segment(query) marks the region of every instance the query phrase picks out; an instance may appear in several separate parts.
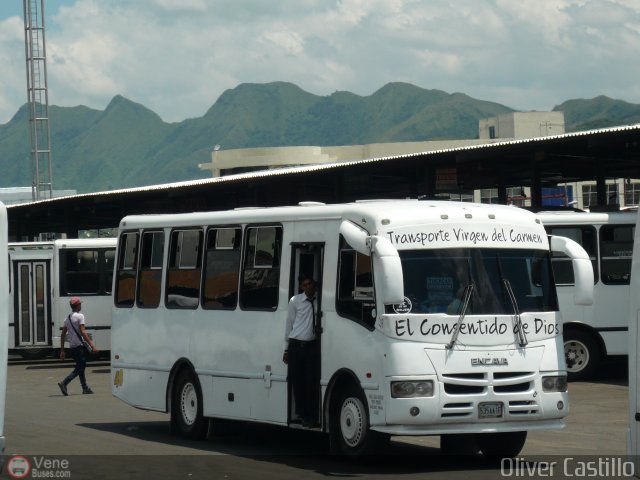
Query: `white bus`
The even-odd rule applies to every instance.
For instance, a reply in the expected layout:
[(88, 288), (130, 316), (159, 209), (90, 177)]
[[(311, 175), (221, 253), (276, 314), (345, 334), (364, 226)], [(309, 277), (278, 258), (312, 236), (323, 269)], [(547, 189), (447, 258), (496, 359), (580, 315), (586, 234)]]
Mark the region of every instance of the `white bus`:
[(7, 221), (7, 214), (5, 206), (0, 202), (0, 471), (2, 470), (5, 445), (4, 421), (7, 381), (8, 343), (9, 303), (9, 275), (7, 247), (8, 232)]
[[(443, 449), (453, 451), (472, 440), (485, 455), (516, 455), (523, 447), (528, 430), (561, 428), (568, 411), (568, 395), (557, 298), (551, 268), (548, 237), (536, 215), (513, 207), (447, 202), (400, 200), (328, 205), (304, 202), (298, 206), (173, 215), (127, 216), (121, 221), (115, 274), (111, 358), (113, 395), (138, 408), (171, 413), (171, 430), (189, 437), (205, 436), (211, 418), (262, 422), (300, 428), (282, 357), (288, 300), (298, 292), (299, 273), (311, 274), (319, 283), (318, 331), (317, 420), (321, 430), (329, 433), (332, 451), (357, 455), (393, 435), (440, 435)], [(550, 244), (574, 258), (577, 280), (576, 302), (589, 303), (594, 281), (588, 256), (575, 241), (553, 236)]]
[(627, 449), (635, 464), (636, 477), (640, 475), (640, 364), (640, 294), (640, 240), (638, 236), (640, 232), (639, 226), (640, 218), (638, 216), (635, 231), (632, 258), (630, 288), (633, 293), (628, 300), (629, 310), (628, 323), (629, 327), (628, 338), (629, 382), (629, 427), (627, 433)]
[(10, 278), (12, 297), (10, 304), (9, 339), (9, 350), (26, 358), (41, 358), (60, 346), (60, 335), (65, 318), (70, 313), (69, 300), (72, 296), (82, 297), (83, 311), (87, 318), (87, 330), (99, 349), (106, 351), (110, 349), (111, 294), (116, 242), (115, 238), (96, 239), (69, 239), (41, 242), (9, 243)]
[(578, 306), (573, 302), (574, 278), (569, 259), (555, 253), (552, 260), (560, 307), (564, 324), (564, 346), (569, 380), (583, 380), (592, 377), (602, 359), (612, 355), (626, 355), (628, 351), (628, 327), (629, 287), (636, 212), (627, 211), (600, 213), (576, 212), (542, 212), (538, 214), (548, 233), (573, 239), (585, 249), (591, 258), (594, 274), (594, 301), (592, 306)]

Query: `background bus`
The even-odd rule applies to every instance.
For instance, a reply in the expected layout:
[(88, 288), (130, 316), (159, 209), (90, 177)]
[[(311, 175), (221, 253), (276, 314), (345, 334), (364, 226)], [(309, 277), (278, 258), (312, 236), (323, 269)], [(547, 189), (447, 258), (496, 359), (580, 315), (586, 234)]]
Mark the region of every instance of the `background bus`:
[(0, 202), (0, 471), (2, 470), (5, 445), (4, 422), (7, 380), (8, 344), (9, 303), (9, 275), (7, 247), (8, 232), (7, 223), (7, 215), (5, 206)]
[(638, 216), (635, 230), (631, 272), (630, 288), (633, 293), (628, 299), (629, 311), (628, 319), (629, 325), (628, 339), (629, 367), (629, 424), (627, 434), (628, 453), (632, 456), (635, 466), (636, 476), (640, 475), (640, 370), (639, 364), (640, 360), (640, 285), (640, 242), (638, 238), (640, 221)]
[(83, 312), (87, 318), (87, 330), (100, 350), (108, 351), (110, 347), (111, 295), (116, 239), (70, 239), (41, 242), (9, 243), (9, 252), (11, 293), (9, 331), (9, 350), (26, 358), (42, 358), (60, 345), (60, 334), (64, 320), (70, 311), (69, 300), (71, 296), (80, 296), (83, 301)]
[(575, 212), (542, 212), (537, 214), (550, 234), (568, 237), (579, 243), (588, 253), (592, 261), (594, 273), (594, 301), (592, 306), (578, 306), (573, 303), (574, 277), (570, 260), (560, 254), (553, 254), (554, 273), (560, 306), (564, 323), (564, 345), (569, 380), (580, 380), (590, 378), (607, 355), (627, 355), (628, 349), (629, 287), (636, 212), (627, 211), (601, 213)]
[(299, 273), (311, 274), (320, 282), (317, 321), (319, 372), (316, 378), (318, 430), (328, 432), (333, 451), (358, 455), (391, 435), (440, 435), (444, 451), (461, 451), (462, 436), (488, 456), (519, 454), (528, 430), (561, 428), (569, 407), (556, 292), (551, 269), (549, 242), (575, 259), (578, 302), (590, 302), (593, 285), (591, 265), (586, 252), (572, 240), (553, 236), (550, 241), (536, 215), (513, 207), (409, 200), (287, 207), (173, 215), (130, 216), (121, 220), (115, 278), (111, 362), (113, 395), (135, 407), (171, 413), (171, 430), (189, 437), (205, 436), (210, 418), (265, 422), (302, 429), (282, 358), (287, 302), (298, 290)]

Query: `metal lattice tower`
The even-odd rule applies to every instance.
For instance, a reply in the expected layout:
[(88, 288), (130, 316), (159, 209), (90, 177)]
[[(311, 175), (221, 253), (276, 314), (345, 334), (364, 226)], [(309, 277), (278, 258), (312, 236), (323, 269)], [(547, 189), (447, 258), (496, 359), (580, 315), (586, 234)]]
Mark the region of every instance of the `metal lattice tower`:
[(44, 0), (23, 0), (24, 14), (26, 61), (27, 84), (30, 136), (30, 151), (32, 174), (32, 194), (34, 200), (52, 197), (52, 171), (48, 106), (44, 13)]

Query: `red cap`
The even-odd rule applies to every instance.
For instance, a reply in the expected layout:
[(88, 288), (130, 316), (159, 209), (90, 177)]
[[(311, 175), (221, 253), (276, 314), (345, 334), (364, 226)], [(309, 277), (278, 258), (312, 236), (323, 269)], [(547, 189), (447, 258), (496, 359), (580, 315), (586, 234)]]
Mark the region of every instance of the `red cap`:
[(78, 297), (72, 297), (70, 300), (70, 305), (79, 305), (82, 303), (80, 298)]

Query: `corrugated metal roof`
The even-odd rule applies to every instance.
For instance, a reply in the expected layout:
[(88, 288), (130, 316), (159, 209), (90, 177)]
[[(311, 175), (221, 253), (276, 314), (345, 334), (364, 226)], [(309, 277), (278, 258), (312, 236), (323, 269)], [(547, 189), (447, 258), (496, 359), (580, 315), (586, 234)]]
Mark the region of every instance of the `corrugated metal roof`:
[[(432, 156), (443, 154), (460, 152), (477, 151), (485, 149), (495, 149), (507, 146), (541, 143), (557, 140), (626, 131), (640, 131), (640, 124), (589, 130), (549, 136), (510, 140), (502, 142), (494, 142), (478, 145), (474, 145), (389, 156), (306, 166), (288, 167), (277, 168), (246, 173), (229, 175), (220, 177), (185, 181), (97, 192), (41, 200), (28, 203), (28, 205), (34, 205), (60, 201), (71, 198), (76, 199), (107, 196), (114, 196), (131, 193), (178, 189), (185, 187), (201, 186), (278, 176), (300, 173), (305, 173), (379, 162), (421, 156)], [(11, 204), (6, 208), (12, 208)]]

